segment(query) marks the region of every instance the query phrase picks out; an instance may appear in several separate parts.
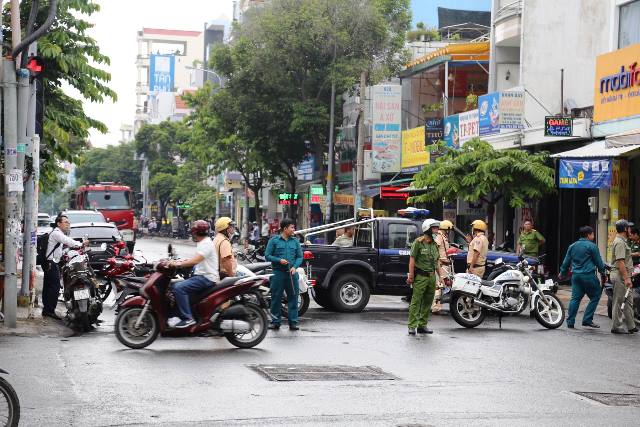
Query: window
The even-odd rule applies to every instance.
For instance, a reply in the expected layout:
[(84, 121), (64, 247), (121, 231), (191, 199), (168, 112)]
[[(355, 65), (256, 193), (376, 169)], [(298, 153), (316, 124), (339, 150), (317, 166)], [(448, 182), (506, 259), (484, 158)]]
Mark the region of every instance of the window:
[(640, 0), (636, 0), (621, 6), (620, 5), (619, 14), (619, 23), (618, 48), (622, 48), (636, 43), (640, 43), (640, 25), (637, 24), (640, 22)]
[(354, 246), (361, 247), (371, 247), (371, 227), (375, 227), (375, 223), (367, 223), (369, 224), (364, 224), (357, 227), (355, 231), (354, 242)]
[(410, 248), (412, 244), (417, 237), (417, 227), (413, 224), (405, 224), (393, 223), (389, 225), (389, 240), (388, 249), (406, 249)]
[(106, 222), (104, 216), (99, 212), (76, 212), (72, 213), (68, 212), (63, 213), (68, 217), (70, 223), (74, 224), (86, 222)]
[(122, 209), (131, 209), (129, 201), (129, 191), (88, 191), (86, 196), (84, 209), (109, 209), (113, 210)]

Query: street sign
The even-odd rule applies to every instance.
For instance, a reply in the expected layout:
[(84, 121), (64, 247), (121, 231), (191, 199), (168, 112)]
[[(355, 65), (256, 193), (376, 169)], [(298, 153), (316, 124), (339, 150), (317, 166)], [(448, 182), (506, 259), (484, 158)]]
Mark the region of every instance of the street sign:
[(545, 116), (544, 129), (544, 136), (563, 137), (571, 137), (573, 132), (572, 125), (572, 118), (568, 117), (561, 117)]

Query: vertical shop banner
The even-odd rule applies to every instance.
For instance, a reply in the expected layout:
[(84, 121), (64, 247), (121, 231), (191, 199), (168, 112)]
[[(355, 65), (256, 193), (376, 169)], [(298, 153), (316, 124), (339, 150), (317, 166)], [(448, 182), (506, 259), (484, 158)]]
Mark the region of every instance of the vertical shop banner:
[(373, 125), (372, 139), (373, 161), (372, 166), (373, 172), (385, 173), (398, 172), (401, 170), (401, 85), (377, 85), (373, 87), (372, 113)]
[(373, 150), (364, 150), (364, 180), (381, 180), (381, 174), (373, 171)]
[(297, 170), (297, 179), (301, 181), (309, 181), (313, 179), (314, 170), (315, 162), (315, 157), (312, 155), (306, 155), (302, 162), (298, 165)]
[(501, 93), (499, 106), (500, 114), (499, 121), (501, 129), (523, 129), (524, 99), (524, 92), (520, 91), (505, 91)]
[(425, 165), (429, 163), (429, 154), (426, 149), (425, 144), (425, 127), (421, 126), (416, 128), (410, 129), (402, 132), (402, 160), (401, 165), (402, 169)]
[(452, 115), (454, 116), (449, 116), (444, 119), (444, 127), (443, 140), (445, 141), (445, 145), (450, 148), (460, 148), (459, 139), (459, 115)]
[(594, 87), (594, 110), (593, 119), (595, 123), (599, 123), (629, 117), (640, 116), (640, 67), (638, 63), (640, 59), (640, 42), (618, 50), (601, 55), (596, 58), (596, 67)]
[(468, 141), (474, 138), (479, 136), (479, 121), (478, 123), (479, 116), (478, 109), (465, 112), (459, 114), (459, 123), (460, 141), (460, 145), (462, 145)]
[(611, 183), (609, 197), (609, 203), (610, 217), (608, 229), (608, 236), (607, 259), (611, 259), (611, 245), (616, 235), (615, 222), (620, 219), (629, 219), (630, 210), (629, 193), (630, 184), (629, 165), (628, 160), (622, 159), (616, 159), (612, 161), (612, 170)]
[(443, 139), (443, 118), (427, 118), (425, 125), (425, 144), (428, 145), (436, 144)]
[(479, 136), (491, 135), (500, 133), (500, 92), (496, 92), (485, 95), (479, 96), (478, 100), (479, 112)]
[(173, 92), (175, 69), (175, 55), (164, 55), (150, 54), (149, 77), (149, 92)]
[(573, 160), (565, 159), (561, 159), (559, 163), (559, 188), (573, 188), (592, 189), (609, 188), (612, 184), (612, 168), (611, 159), (577, 159)]

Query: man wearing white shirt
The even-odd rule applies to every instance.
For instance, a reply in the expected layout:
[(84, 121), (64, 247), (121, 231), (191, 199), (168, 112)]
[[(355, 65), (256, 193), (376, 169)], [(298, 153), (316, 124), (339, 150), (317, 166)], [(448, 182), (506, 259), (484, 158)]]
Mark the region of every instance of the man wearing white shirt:
[(49, 317), (60, 320), (60, 318), (55, 311), (60, 290), (60, 272), (58, 264), (62, 255), (62, 251), (64, 247), (77, 248), (88, 245), (88, 241), (79, 242), (67, 236), (70, 229), (70, 223), (67, 216), (63, 215), (58, 215), (55, 220), (55, 229), (50, 233), (46, 253), (46, 264), (43, 266), (44, 274), (42, 299), (43, 303), (42, 317)]

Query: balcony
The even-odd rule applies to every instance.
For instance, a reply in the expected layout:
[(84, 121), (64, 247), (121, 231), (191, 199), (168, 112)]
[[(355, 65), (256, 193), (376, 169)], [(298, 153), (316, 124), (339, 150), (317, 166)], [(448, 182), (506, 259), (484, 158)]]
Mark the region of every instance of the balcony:
[(520, 38), (522, 30), (521, 22), (522, 4), (522, 0), (516, 0), (499, 8), (495, 14), (493, 20), (495, 31), (495, 45), (501, 47), (520, 47)]

